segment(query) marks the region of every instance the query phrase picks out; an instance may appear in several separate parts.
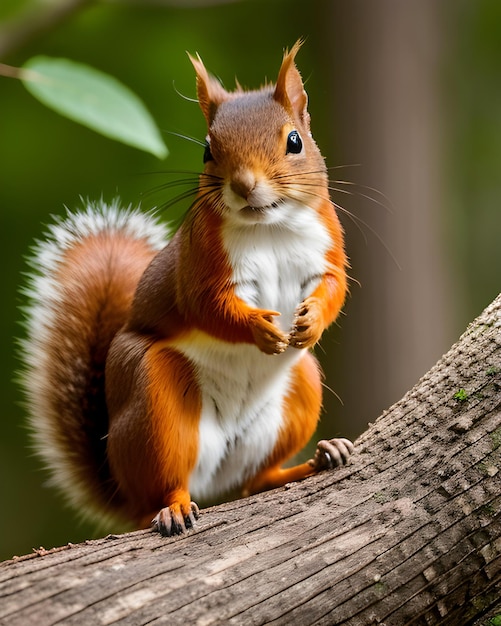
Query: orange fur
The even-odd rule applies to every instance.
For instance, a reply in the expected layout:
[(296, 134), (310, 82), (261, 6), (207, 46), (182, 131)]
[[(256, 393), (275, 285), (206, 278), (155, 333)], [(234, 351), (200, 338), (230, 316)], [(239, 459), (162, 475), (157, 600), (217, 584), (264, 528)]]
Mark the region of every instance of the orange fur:
[(108, 361), (108, 403), (110, 411), (110, 425), (108, 451), (111, 469), (122, 493), (126, 495), (125, 509), (130, 516), (140, 523), (149, 515), (149, 522), (160, 508), (179, 504), (182, 510), (188, 512), (190, 500), (188, 490), (189, 475), (196, 461), (200, 397), (192, 368), (185, 357), (170, 348), (166, 342), (143, 339), (130, 333), (118, 336), (111, 349)]

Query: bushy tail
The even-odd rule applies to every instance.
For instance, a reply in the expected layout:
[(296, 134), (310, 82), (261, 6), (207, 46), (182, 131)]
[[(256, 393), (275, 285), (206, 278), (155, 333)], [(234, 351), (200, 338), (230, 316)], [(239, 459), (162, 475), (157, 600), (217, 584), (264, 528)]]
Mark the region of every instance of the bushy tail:
[(88, 205), (84, 211), (68, 215), (50, 226), (46, 237), (34, 247), (30, 264), (32, 272), (24, 292), (28, 299), (25, 314), (27, 337), (21, 341), (24, 368), (22, 378), (36, 450), (50, 470), (53, 483), (63, 490), (70, 501), (87, 516), (103, 519), (120, 513), (120, 497), (109, 471), (106, 455), (108, 420), (104, 389), (104, 372), (106, 356), (113, 337), (125, 321), (138, 280), (155, 253), (168, 241), (166, 228), (149, 215), (130, 209), (121, 209), (116, 202), (110, 205), (100, 202)]

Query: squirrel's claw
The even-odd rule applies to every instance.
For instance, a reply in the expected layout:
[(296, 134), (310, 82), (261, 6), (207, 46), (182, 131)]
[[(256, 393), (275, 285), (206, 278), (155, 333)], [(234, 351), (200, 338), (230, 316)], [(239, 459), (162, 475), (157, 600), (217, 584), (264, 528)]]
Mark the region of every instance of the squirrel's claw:
[(320, 306), (316, 298), (310, 297), (305, 300), (297, 307), (290, 336), (289, 344), (296, 348), (310, 348), (314, 346), (320, 338), (323, 331), (323, 326), (321, 322), (321, 315), (319, 311)]
[(349, 457), (354, 450), (354, 446), (352, 442), (344, 438), (337, 438), (329, 440), (322, 440), (318, 442), (314, 458), (310, 461), (316, 472), (326, 469), (332, 469), (339, 466), (347, 464)]
[(151, 526), (153, 530), (159, 532), (163, 536), (168, 536), (179, 535), (194, 527), (195, 523), (199, 516), (199, 509), (196, 503), (190, 502), (190, 511), (184, 515), (179, 504), (174, 504), (168, 507), (162, 508), (152, 521)]
[(260, 350), (266, 354), (275, 355), (283, 353), (288, 348), (288, 336), (283, 333), (273, 322), (273, 317), (281, 314), (275, 311), (257, 310), (253, 313), (251, 320), (251, 327), (255, 343)]

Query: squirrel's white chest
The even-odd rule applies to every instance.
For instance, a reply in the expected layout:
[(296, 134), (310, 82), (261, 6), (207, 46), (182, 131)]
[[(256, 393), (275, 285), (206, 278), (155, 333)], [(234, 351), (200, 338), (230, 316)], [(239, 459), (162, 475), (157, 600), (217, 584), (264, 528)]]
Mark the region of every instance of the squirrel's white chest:
[[(199, 449), (197, 462), (190, 479), (190, 490), (194, 497), (211, 497), (242, 483), (255, 473), (274, 448), (281, 427), (284, 399), (289, 392), (292, 369), (304, 352), (294, 348), (287, 349), (283, 354), (271, 356), (263, 353), (254, 345), (229, 343), (205, 335), (194, 341), (184, 342), (179, 348), (194, 364), (202, 398), (202, 410), (199, 428)], [(314, 212), (303, 208), (301, 220), (296, 218), (296, 228), (281, 228), (276, 226), (228, 229), (224, 234), (224, 245), (233, 270), (232, 279), (236, 294), (250, 306), (274, 310), (282, 314), (275, 320), (286, 333), (290, 330), (296, 308), (314, 289), (325, 271), (325, 254), (331, 244), (330, 237)]]
[(314, 289), (320, 280), (326, 269), (325, 254), (332, 244), (329, 234), (315, 211), (303, 206), (298, 210), (291, 204), (287, 226), (280, 224), (264, 225), (258, 224), (251, 227), (229, 227), (223, 231), (223, 240), (227, 256), (232, 268), (232, 280), (236, 294), (250, 306), (278, 311), (281, 315), (274, 320), (285, 333), (290, 329), (296, 308)]

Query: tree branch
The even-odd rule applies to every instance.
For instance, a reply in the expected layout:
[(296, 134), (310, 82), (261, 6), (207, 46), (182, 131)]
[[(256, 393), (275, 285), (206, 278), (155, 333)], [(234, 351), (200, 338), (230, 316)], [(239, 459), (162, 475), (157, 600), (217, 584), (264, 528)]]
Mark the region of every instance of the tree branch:
[(382, 415), (358, 440), (351, 465), (274, 491), (204, 510), (196, 530), (183, 537), (165, 539), (148, 531), (119, 535), (15, 559), (0, 566), (0, 623), (11, 626), (35, 623), (39, 626), (62, 621), (66, 624), (188, 624), (348, 624), (352, 625), (469, 624), (501, 611), (501, 373), (501, 295), (470, 325), (457, 344), (402, 399)]

